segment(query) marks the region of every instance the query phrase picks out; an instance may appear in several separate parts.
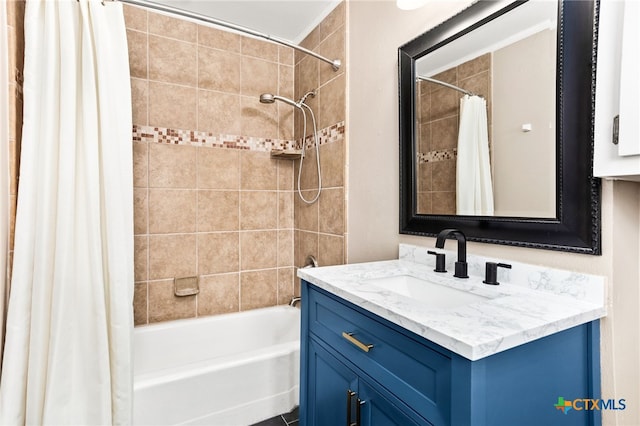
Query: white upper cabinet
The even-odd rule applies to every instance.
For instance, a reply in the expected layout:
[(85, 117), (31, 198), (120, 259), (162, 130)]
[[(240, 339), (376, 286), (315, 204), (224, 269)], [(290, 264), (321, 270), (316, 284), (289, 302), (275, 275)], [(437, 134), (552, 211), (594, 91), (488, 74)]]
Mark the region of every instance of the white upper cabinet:
[[(594, 146), (594, 175), (598, 177), (610, 177), (619, 179), (640, 181), (640, 23), (640, 2), (633, 0), (625, 1), (604, 1), (600, 3), (600, 16), (599, 37), (597, 54), (596, 83), (595, 139)], [(618, 115), (619, 122), (616, 139), (614, 136), (614, 119)]]

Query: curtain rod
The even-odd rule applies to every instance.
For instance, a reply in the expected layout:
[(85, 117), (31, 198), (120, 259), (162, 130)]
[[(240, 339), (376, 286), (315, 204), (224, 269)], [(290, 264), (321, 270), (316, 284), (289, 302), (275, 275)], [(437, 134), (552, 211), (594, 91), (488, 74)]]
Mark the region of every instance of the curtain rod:
[(248, 28), (204, 15), (173, 7), (145, 0), (112, 0), (145, 8), (152, 9), (170, 14), (184, 17), (220, 26), (268, 40), (294, 49), (328, 63), (331, 65), (334, 71), (338, 71), (341, 66), (341, 62), (339, 59), (331, 60), (303, 47), (294, 44), (282, 39), (258, 32)]
[(454, 85), (435, 79), (429, 77), (417, 76), (417, 80), (421, 80), (426, 81), (444, 86), (452, 89), (466, 94), (470, 96), (476, 96), (473, 92), (466, 90)]

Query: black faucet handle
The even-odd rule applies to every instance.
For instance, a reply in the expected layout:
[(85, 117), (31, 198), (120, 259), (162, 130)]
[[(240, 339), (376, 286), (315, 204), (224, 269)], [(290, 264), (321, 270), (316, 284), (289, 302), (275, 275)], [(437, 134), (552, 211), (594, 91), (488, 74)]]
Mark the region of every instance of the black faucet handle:
[(456, 260), (455, 265), (454, 277), (459, 278), (469, 278), (468, 273), (468, 265), (466, 261), (457, 261)]
[(445, 268), (446, 261), (446, 257), (445, 253), (438, 253), (434, 251), (427, 251), (428, 254), (435, 255), (436, 259), (436, 268), (433, 270), (436, 272), (441, 273), (448, 272)]
[(500, 267), (510, 269), (513, 267), (509, 264), (492, 262), (487, 262), (486, 265), (485, 276), (485, 280), (483, 280), (483, 283), (491, 285), (498, 285), (499, 283), (497, 280), (497, 268)]

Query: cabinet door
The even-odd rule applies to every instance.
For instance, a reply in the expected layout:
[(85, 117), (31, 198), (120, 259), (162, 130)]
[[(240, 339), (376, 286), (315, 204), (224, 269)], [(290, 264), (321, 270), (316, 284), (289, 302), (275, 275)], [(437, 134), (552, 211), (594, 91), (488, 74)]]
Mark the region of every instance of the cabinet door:
[[(625, 72), (631, 71), (631, 76), (621, 79), (621, 66), (623, 60), (620, 46), (623, 44), (623, 27), (626, 18), (632, 19), (633, 15), (624, 16), (628, 5), (635, 2), (605, 1), (600, 4), (596, 85), (596, 103), (594, 123), (594, 177), (612, 177), (625, 180), (640, 181), (640, 155), (631, 155), (639, 149), (638, 128), (632, 129), (637, 125), (639, 111), (633, 104), (637, 105), (638, 99), (637, 72), (635, 75), (629, 68), (639, 67), (637, 48), (625, 51), (625, 61), (630, 60), (634, 66), (625, 68)], [(620, 115), (620, 143), (615, 146), (612, 141), (614, 116)], [(635, 89), (623, 87), (629, 83), (636, 85)], [(621, 99), (622, 91), (631, 98)], [(628, 146), (635, 144), (635, 149)], [(633, 4), (629, 7), (638, 8)], [(635, 58), (628, 56), (635, 54)]]
[(358, 401), (360, 404), (360, 422), (359, 426), (406, 426), (429, 425), (431, 424), (421, 419), (416, 415), (411, 414), (395, 405), (391, 400), (382, 395), (375, 387), (364, 380), (360, 379), (358, 386)]
[(356, 393), (358, 384), (357, 375), (332, 355), (322, 348), (320, 344), (311, 337), (308, 347), (308, 386), (306, 390), (308, 397), (307, 417), (306, 422), (300, 422), (309, 426), (334, 426), (345, 425), (347, 421), (347, 392), (350, 390)]
[(619, 156), (640, 156), (640, 82), (638, 78), (640, 71), (640, 57), (638, 45), (640, 41), (640, 4), (636, 1), (625, 1), (624, 6), (624, 15), (622, 27), (622, 39), (620, 73), (620, 111), (619, 134)]
[[(398, 402), (392, 402), (391, 398), (383, 395), (383, 390), (366, 382), (334, 356), (324, 349), (320, 343), (311, 338), (309, 343), (308, 360), (309, 369), (308, 374), (308, 401), (306, 425), (312, 426), (335, 426), (349, 424), (360, 426), (414, 426), (431, 425), (414, 413), (407, 413), (407, 408), (400, 408)], [(357, 422), (358, 414), (356, 408), (359, 404), (360, 423)], [(350, 398), (352, 402), (351, 408), (347, 405)], [(351, 398), (347, 395), (351, 392)]]

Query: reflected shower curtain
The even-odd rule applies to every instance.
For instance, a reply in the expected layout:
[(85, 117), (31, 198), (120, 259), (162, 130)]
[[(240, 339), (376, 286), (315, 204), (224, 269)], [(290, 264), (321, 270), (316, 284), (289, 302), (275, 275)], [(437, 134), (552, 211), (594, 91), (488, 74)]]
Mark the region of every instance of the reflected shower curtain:
[(460, 101), (460, 121), (457, 156), (456, 197), (457, 215), (482, 215), (489, 216), (494, 214), (494, 206), (488, 142), (487, 115), (486, 100), (479, 96), (471, 96), (465, 95)]
[(0, 424), (127, 424), (131, 422), (132, 388), (131, 360), (133, 279), (133, 242), (131, 102), (126, 34), (121, 4), (94, 0), (27, 0), (25, 28), (24, 117), (13, 270), (3, 367), (0, 385)]

